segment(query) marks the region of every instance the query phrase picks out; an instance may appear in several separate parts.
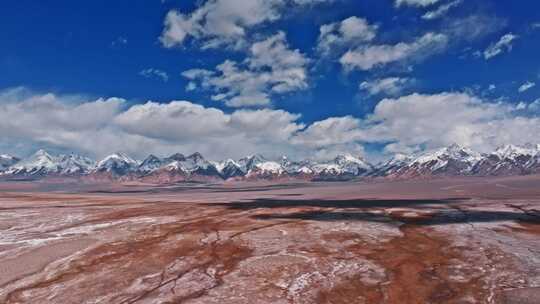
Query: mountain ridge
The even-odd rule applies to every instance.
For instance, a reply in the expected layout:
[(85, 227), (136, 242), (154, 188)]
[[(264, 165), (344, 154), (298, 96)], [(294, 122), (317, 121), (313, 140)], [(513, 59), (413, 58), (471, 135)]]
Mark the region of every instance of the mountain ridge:
[(522, 146), (504, 145), (488, 153), (479, 153), (467, 148), (454, 144), (450, 146), (414, 155), (397, 154), (389, 160), (375, 165), (368, 162), (361, 157), (357, 157), (350, 154), (341, 154), (332, 159), (324, 161), (316, 161), (308, 159), (295, 161), (284, 156), (279, 160), (270, 160), (259, 154), (255, 154), (236, 160), (212, 161), (205, 159), (203, 155), (197, 152), (187, 156), (178, 152), (167, 157), (159, 157), (151, 154), (142, 161), (138, 161), (121, 152), (114, 153), (97, 161), (75, 154), (61, 155), (53, 155), (42, 149), (24, 159), (5, 154), (0, 155), (0, 177), (7, 178), (25, 177), (40, 178), (51, 176), (71, 176), (95, 179), (103, 178), (124, 180), (142, 180), (148, 182), (216, 181), (232, 179), (239, 180), (268, 180), (281, 179), (322, 180), (346, 180), (376, 178), (400, 179), (409, 178), (424, 178), (462, 176), (495, 176), (522, 175), (540, 173), (540, 144)]

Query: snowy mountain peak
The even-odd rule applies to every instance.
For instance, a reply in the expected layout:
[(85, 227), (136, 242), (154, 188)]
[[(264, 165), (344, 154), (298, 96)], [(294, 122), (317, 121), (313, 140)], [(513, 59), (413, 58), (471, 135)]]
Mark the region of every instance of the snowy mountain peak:
[(3, 171), (19, 162), (21, 160), (18, 158), (7, 154), (4, 154), (0, 155), (0, 171)]
[(47, 151), (43, 149), (40, 149), (36, 151), (33, 155), (35, 157), (41, 157), (52, 158), (52, 157)]
[(204, 160), (204, 158), (201, 153), (197, 152), (196, 152), (192, 154), (187, 157), (187, 159), (191, 159), (195, 161), (199, 161)]
[(445, 148), (442, 149), (446, 149), (449, 153), (458, 153), (467, 148), (465, 148), (460, 145), (456, 143), (454, 143), (449, 146)]
[(145, 159), (144, 159), (142, 163), (141, 164), (141, 165), (147, 163), (152, 163), (157, 161), (161, 161), (159, 160), (161, 159), (156, 156), (152, 154), (151, 154)]
[(478, 153), (471, 150), (472, 149), (462, 147), (454, 143), (453, 145), (436, 150), (423, 153), (422, 155), (416, 158), (415, 162), (420, 164), (427, 163), (435, 161), (448, 161), (449, 159), (465, 161), (470, 162), (478, 161), (482, 156)]
[(55, 160), (54, 157), (49, 154), (44, 150), (40, 149), (32, 155), (26, 159), (20, 162), (16, 167), (17, 169), (30, 171), (34, 169), (38, 170), (40, 169), (44, 169), (48, 171), (58, 171), (58, 165)]
[(109, 155), (104, 158), (99, 162), (97, 166), (100, 167), (108, 163), (115, 163), (122, 162), (130, 164), (134, 164), (137, 162), (125, 154), (121, 153), (115, 153), (110, 155)]
[(360, 158), (355, 157), (349, 154), (344, 154), (342, 155), (338, 155), (334, 160), (336, 164), (341, 165), (345, 165), (354, 164), (358, 165), (358, 166), (366, 169), (371, 168), (371, 165), (369, 164), (364, 160)]
[(0, 154), (0, 162), (1, 160), (10, 161), (18, 160), (20, 159), (16, 157), (8, 154)]
[(269, 162), (264, 162), (256, 165), (257, 168), (262, 170), (265, 171), (279, 173), (281, 173), (283, 170), (282, 166), (279, 163), (275, 162), (267, 161)]
[(227, 160), (220, 162), (215, 162), (214, 164), (218, 170), (219, 172), (223, 172), (226, 168), (237, 167), (235, 168), (240, 168), (240, 165), (235, 161), (231, 159), (227, 159)]
[(199, 168), (205, 169), (209, 166), (211, 166), (211, 163), (205, 160), (205, 159), (200, 153), (196, 152), (188, 156), (183, 163), (185, 167), (189, 170), (191, 170)]
[(391, 158), (389, 160), (378, 165), (378, 167), (385, 168), (387, 168), (395, 166), (404, 165), (412, 162), (414, 159), (412, 156), (400, 153), (397, 153)]
[(346, 180), (369, 177), (408, 178), (446, 176), (502, 176), (540, 173), (540, 145), (505, 145), (488, 154), (480, 154), (468, 148), (455, 144), (416, 155), (395, 154), (392, 159), (374, 166), (361, 157), (348, 154), (343, 154), (326, 161), (302, 160), (292, 160), (285, 155), (272, 162), (259, 154), (250, 155), (237, 161), (230, 159), (219, 162), (208, 161), (199, 153), (194, 153), (188, 156), (178, 153), (164, 159), (151, 154), (140, 163), (123, 153), (114, 153), (104, 158), (96, 165), (94, 161), (76, 154), (60, 155), (53, 155), (42, 149), (23, 160), (7, 155), (0, 155), (0, 170), (2, 177), (11, 176), (22, 176), (43, 177), (47, 175), (61, 175), (76, 176), (104, 172), (110, 173), (113, 177), (140, 178), (148, 181), (172, 178), (172, 180), (194, 180), (203, 181), (236, 178), (260, 178), (264, 179), (285, 178), (296, 178), (316, 180)]
[(120, 152), (116, 152), (116, 153), (110, 155), (105, 158), (105, 160), (114, 160), (123, 161), (129, 163), (135, 163), (137, 162), (126, 154)]
[(150, 172), (159, 169), (163, 164), (163, 160), (154, 155), (150, 154), (147, 158), (143, 160), (143, 162), (139, 165), (138, 170), (142, 172)]
[(272, 161), (261, 162), (256, 164), (248, 171), (247, 176), (252, 177), (269, 178), (278, 177), (282, 175), (286, 172), (280, 163)]
[(180, 153), (176, 153), (172, 155), (167, 158), (167, 159), (175, 161), (185, 161), (186, 157), (182, 154)]
[(87, 158), (74, 154), (54, 156), (42, 149), (22, 161), (21, 161), (11, 167), (7, 172), (11, 174), (25, 174), (29, 175), (52, 174), (67, 174), (65, 175), (80, 173), (86, 173), (94, 166), (94, 162)]
[(117, 175), (121, 175), (126, 174), (134, 170), (138, 166), (138, 162), (123, 153), (117, 152), (106, 157), (99, 162), (96, 167), (96, 171), (101, 172), (107, 172), (112, 173)]
[(515, 158), (519, 156), (533, 156), (539, 154), (540, 150), (538, 149), (538, 145), (527, 145), (522, 147), (514, 145), (505, 145), (496, 149), (492, 154), (497, 156), (502, 159), (511, 159)]
[(255, 155), (250, 155), (240, 160), (245, 160), (255, 162), (265, 162), (266, 160), (266, 159), (263, 155), (259, 154), (253, 154)]
[(400, 162), (409, 161), (413, 158), (410, 156), (405, 154), (399, 153), (397, 153), (391, 158), (389, 162), (393, 163)]
[(95, 165), (94, 161), (88, 158), (72, 153), (68, 155), (61, 155), (57, 158), (60, 165), (61, 171), (60, 173), (65, 174), (86, 173), (90, 171)]
[(185, 157), (181, 154), (176, 154), (166, 159), (165, 160), (165, 164), (162, 168), (170, 173), (182, 176), (194, 176), (205, 177), (220, 178), (220, 172), (215, 164), (208, 161), (199, 153), (197, 152)]
[(242, 171), (247, 172), (253, 169), (257, 165), (261, 163), (263, 163), (267, 161), (265, 157), (259, 154), (254, 154), (256, 155), (250, 155), (239, 160), (238, 162), (242, 169)]

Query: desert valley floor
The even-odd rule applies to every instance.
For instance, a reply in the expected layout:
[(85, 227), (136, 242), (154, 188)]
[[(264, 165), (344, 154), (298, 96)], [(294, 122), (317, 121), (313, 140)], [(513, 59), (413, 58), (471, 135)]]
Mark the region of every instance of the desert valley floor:
[(139, 184), (112, 186), (46, 182), (0, 182), (0, 303), (540, 303), (540, 176), (505, 178), (460, 178), (416, 181), (324, 183), (238, 183), (174, 185), (157, 187)]

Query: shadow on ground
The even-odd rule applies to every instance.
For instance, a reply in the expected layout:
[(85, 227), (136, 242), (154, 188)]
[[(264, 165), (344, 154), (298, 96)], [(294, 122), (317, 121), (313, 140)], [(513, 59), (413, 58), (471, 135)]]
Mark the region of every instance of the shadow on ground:
[[(517, 221), (532, 224), (540, 224), (540, 213), (536, 211), (527, 211), (516, 209), (515, 211), (485, 210), (472, 209), (464, 205), (470, 198), (424, 199), (398, 199), (390, 200), (368, 199), (342, 200), (302, 200), (270, 199), (264, 198), (243, 202), (224, 203), (220, 205), (233, 210), (270, 210), (274, 212), (254, 215), (251, 217), (260, 220), (273, 220), (277, 219), (296, 220), (329, 221), (363, 221), (382, 222), (397, 221), (413, 225), (435, 225), (511, 221)], [(407, 210), (386, 210), (387, 208), (403, 208)], [(298, 211), (298, 209), (307, 209)]]

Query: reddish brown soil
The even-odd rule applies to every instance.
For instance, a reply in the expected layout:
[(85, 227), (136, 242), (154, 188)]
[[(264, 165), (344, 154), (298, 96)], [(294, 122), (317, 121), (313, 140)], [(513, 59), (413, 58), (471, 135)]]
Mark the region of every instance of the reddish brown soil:
[[(526, 303), (539, 298), (540, 274), (540, 233), (538, 184), (530, 180), (476, 180), (465, 183), (461, 180), (423, 182), (397, 182), (390, 184), (252, 184), (177, 186), (155, 189), (140, 185), (108, 188), (105, 192), (90, 188), (78, 188), (75, 193), (44, 191), (43, 185), (17, 186), (10, 192), (0, 193), (0, 303)], [(502, 183), (518, 189), (512, 198), (493, 185)]]

